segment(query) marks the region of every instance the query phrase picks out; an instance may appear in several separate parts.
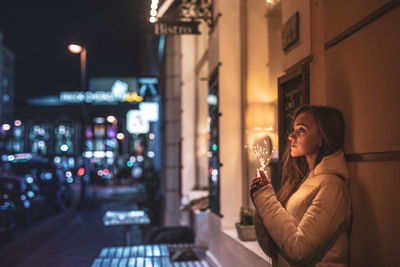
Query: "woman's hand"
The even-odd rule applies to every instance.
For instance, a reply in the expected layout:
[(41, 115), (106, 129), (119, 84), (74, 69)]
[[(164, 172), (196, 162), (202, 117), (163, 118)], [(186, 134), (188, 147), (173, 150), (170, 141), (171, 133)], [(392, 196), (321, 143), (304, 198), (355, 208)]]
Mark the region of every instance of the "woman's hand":
[(270, 179), (267, 174), (263, 170), (257, 169), (256, 172), (256, 176), (252, 181), (250, 191), (251, 198), (253, 199), (255, 192), (261, 187), (271, 183)]

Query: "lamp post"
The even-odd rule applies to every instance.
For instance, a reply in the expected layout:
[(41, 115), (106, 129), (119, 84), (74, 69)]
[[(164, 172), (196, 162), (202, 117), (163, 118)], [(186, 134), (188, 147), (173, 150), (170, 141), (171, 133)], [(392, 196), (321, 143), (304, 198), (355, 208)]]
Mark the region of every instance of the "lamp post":
[[(80, 207), (85, 208), (87, 204), (88, 200), (88, 192), (90, 180), (90, 168), (89, 159), (84, 155), (85, 149), (85, 133), (88, 114), (87, 109), (87, 104), (84, 100), (82, 108), (82, 139), (81, 137), (82, 143), (82, 154), (84, 161), (84, 165), (85, 171), (82, 177), (81, 182), (81, 190)], [(80, 54), (81, 74), (81, 90), (86, 92), (86, 59), (87, 53), (86, 49), (83, 45), (73, 44), (68, 44), (68, 50), (72, 53), (76, 54)]]
[(86, 90), (86, 58), (87, 52), (85, 47), (81, 45), (75, 44), (69, 44), (68, 48), (70, 52), (76, 54), (80, 54), (81, 72), (81, 84), (82, 90)]

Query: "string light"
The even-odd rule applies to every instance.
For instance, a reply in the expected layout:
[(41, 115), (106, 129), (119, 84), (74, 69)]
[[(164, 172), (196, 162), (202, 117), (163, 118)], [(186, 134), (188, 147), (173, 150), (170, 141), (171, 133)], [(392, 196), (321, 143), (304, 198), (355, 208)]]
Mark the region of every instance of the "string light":
[(159, 12), (157, 12), (159, 1), (160, 0), (152, 0), (151, 3), (150, 17), (149, 20), (152, 24), (153, 23), (157, 22), (158, 18), (157, 20), (157, 13)]

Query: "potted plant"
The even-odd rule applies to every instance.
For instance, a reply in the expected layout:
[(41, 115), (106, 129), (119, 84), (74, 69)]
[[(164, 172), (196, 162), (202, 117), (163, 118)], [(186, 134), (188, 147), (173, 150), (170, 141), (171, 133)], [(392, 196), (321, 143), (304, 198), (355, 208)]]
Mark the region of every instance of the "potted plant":
[(256, 240), (255, 229), (253, 220), (254, 210), (253, 210), (248, 207), (241, 207), (240, 212), (240, 221), (235, 224), (237, 231), (239, 239), (243, 241), (252, 241)]

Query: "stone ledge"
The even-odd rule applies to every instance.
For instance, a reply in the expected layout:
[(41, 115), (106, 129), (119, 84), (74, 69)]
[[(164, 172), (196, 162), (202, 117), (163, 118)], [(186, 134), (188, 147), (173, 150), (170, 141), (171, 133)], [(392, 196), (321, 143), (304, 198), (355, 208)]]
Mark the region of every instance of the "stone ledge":
[(272, 262), (271, 258), (266, 255), (265, 254), (262, 250), (257, 241), (243, 241), (239, 239), (236, 229), (232, 228), (228, 229), (223, 229), (222, 232), (236, 242), (248, 249), (250, 252), (263, 259), (264, 261), (272, 266)]
[(221, 236), (219, 245), (219, 249), (212, 251), (210, 249), (206, 251), (206, 259), (211, 267), (219, 267), (228, 266), (232, 267), (253, 266), (272, 266), (272, 262), (270, 258), (266, 256), (256, 241), (248, 241), (244, 242), (239, 239), (235, 228), (231, 228), (229, 229), (225, 229), (220, 232)]

